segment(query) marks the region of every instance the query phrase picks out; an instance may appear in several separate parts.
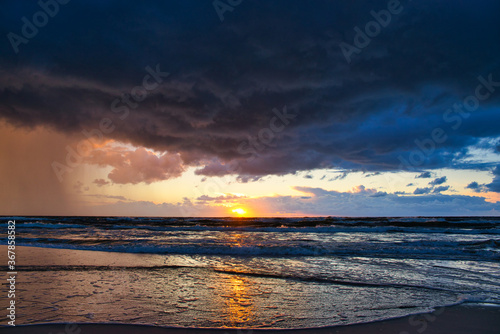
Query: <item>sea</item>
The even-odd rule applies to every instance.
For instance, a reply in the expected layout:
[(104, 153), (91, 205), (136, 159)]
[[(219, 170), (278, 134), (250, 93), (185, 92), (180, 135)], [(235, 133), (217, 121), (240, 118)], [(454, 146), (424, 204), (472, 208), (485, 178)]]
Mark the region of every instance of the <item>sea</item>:
[[(17, 259), (17, 324), (30, 324), (73, 322), (145, 324), (160, 326), (226, 328), (305, 328), (362, 323), (431, 311), (446, 306), (468, 303), (500, 304), (500, 217), (388, 217), (368, 218), (325, 217), (288, 218), (178, 218), (124, 217), (0, 217), (5, 235), (0, 244), (7, 245), (7, 220), (16, 220), (16, 246), (29, 246), (27, 257)], [(7, 283), (2, 283), (2, 295), (6, 295)]]

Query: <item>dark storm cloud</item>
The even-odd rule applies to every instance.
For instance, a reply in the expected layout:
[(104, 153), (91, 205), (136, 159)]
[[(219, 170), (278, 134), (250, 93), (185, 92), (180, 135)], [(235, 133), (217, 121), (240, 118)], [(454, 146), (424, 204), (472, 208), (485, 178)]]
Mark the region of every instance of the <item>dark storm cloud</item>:
[[(209, 176), (238, 173), (243, 180), (270, 174), (278, 175), (319, 168), (338, 168), (348, 170), (386, 171), (399, 168), (401, 156), (406, 156), (423, 145), (437, 126), (445, 130), (447, 138), (426, 156), (425, 169), (454, 165), (456, 154), (483, 138), (498, 136), (500, 88), (493, 85), (491, 94), (470, 117), (447, 123), (442, 114), (476, 89), (479, 75), (500, 82), (500, 25), (497, 20), (500, 4), (496, 1), (457, 2), (452, 5), (437, 1), (401, 2), (404, 10), (348, 64), (339, 47), (340, 42), (353, 43), (355, 26), (363, 27), (372, 18), (369, 11), (387, 8), (387, 1), (322, 2), (284, 1), (243, 2), (221, 23), (210, 1), (131, 2), (111, 1), (70, 1), (29, 43), (20, 45), (18, 54), (14, 53), (7, 38), (0, 44), (0, 117), (19, 126), (45, 125), (67, 133), (97, 129), (103, 116), (111, 119), (116, 128), (107, 137), (152, 149), (179, 155), (184, 164), (201, 167), (196, 173)], [(111, 110), (111, 103), (143, 82), (147, 67), (156, 68), (171, 74), (124, 118)], [(21, 33), (23, 15), (29, 18), (40, 8), (34, 2), (16, 1), (1, 7), (0, 34), (5, 37), (8, 32)], [(285, 105), (296, 116), (293, 120), (276, 122), (281, 131), (271, 131), (272, 141), (262, 143), (261, 129), (272, 129), (273, 107), (281, 111)], [(237, 147), (252, 138), (260, 140), (254, 154), (241, 152)], [(160, 171), (161, 163), (148, 181), (177, 175), (184, 169), (178, 165), (173, 174)], [(119, 183), (129, 182), (131, 169), (126, 169), (113, 180)], [(488, 188), (499, 189), (495, 180)]]

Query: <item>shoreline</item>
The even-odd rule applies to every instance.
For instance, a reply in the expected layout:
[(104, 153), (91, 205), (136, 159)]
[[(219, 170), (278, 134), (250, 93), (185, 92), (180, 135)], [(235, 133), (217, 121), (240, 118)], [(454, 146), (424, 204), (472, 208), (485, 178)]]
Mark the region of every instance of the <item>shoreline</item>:
[[(433, 327), (441, 328), (437, 333), (449, 332), (446, 328), (453, 328), (454, 333), (480, 332), (470, 325), (486, 324), (483, 333), (497, 333), (500, 326), (500, 306), (495, 304), (484, 304), (464, 301), (459, 304), (448, 304), (443, 307), (435, 307), (435, 311), (430, 313), (420, 309), (386, 317), (372, 318), (355, 317), (339, 325), (330, 316), (336, 317), (337, 313), (323, 313), (319, 326), (326, 325), (330, 327), (312, 327), (316, 324), (302, 321), (290, 308), (286, 310), (291, 322), (278, 326), (266, 320), (267, 327), (262, 327), (261, 322), (240, 329), (227, 327), (213, 326), (205, 321), (209, 327), (188, 327), (203, 323), (192, 319), (199, 313), (190, 314), (171, 311), (157, 319), (144, 317), (141, 324), (136, 322), (130, 314), (122, 318), (120, 314), (103, 313), (97, 318), (82, 319), (83, 311), (94, 313), (94, 309), (79, 308), (74, 310), (72, 314), (77, 317), (65, 317), (63, 312), (58, 318), (44, 316), (32, 319), (24, 318), (32, 324), (23, 324), (23, 315), (19, 313), (15, 328), (8, 326), (6, 320), (1, 323), (6, 327), (0, 327), (0, 332), (25, 333), (36, 333), (40, 332), (61, 334), (102, 333), (119, 331), (126, 333), (139, 333), (152, 330), (156, 333), (225, 333), (232, 332), (241, 334), (253, 326), (252, 332), (266, 333), (276, 331), (280, 333), (346, 333), (377, 332), (403, 334), (424, 333), (416, 330), (425, 328), (425, 333), (435, 333), (428, 328)], [(114, 267), (122, 269), (131, 266), (152, 267), (165, 266), (165, 257), (152, 254), (122, 253), (112, 253), (107, 252), (24, 246), (17, 246), (16, 257), (20, 272), (25, 267), (30, 267), (26, 274), (33, 273), (32, 269), (55, 266), (84, 266), (109, 268)], [(193, 306), (193, 310), (200, 309), (203, 302), (215, 296), (221, 296), (222, 301), (245, 297), (252, 285), (262, 283), (227, 279), (224, 284), (216, 285), (222, 281), (219, 276), (212, 278), (206, 288), (207, 296), (200, 295), (200, 285), (196, 285), (198, 274), (181, 279), (187, 279), (189, 289), (185, 294), (177, 295), (175, 291), (167, 295), (173, 298), (174, 302), (168, 305), (170, 310), (175, 310), (186, 305), (185, 298), (189, 304), (191, 299), (200, 304)], [(253, 298), (253, 311), (266, 319), (273, 320), (271, 312), (282, 314), (286, 312), (266, 308), (272, 303), (253, 295), (242, 301)], [(119, 287), (108, 285), (94, 286), (95, 282), (103, 277), (95, 276), (80, 284), (91, 289), (85, 293), (97, 294), (102, 293), (111, 294)], [(137, 301), (135, 312), (136, 320), (150, 309), (141, 301)], [(245, 315), (249, 312), (247, 306), (232, 302), (231, 307)], [(64, 321), (79, 324), (81, 332), (67, 330)], [(63, 299), (75, 288), (66, 285), (59, 297)], [(71, 270), (62, 272), (66, 277), (61, 283), (74, 280)], [(6, 245), (0, 245), (1, 259), (6, 255)], [(430, 300), (426, 306), (439, 304)], [(282, 295), (276, 294), (273, 300), (279, 300)], [(42, 311), (34, 304), (34, 310)], [(468, 328), (468, 331), (461, 331), (461, 328)], [(161, 286), (155, 285), (153, 290)], [(214, 287), (208, 291), (208, 286)], [(85, 303), (84, 297), (80, 302)], [(232, 292), (239, 292), (240, 296)], [(343, 308), (337, 312), (344, 312)], [(212, 308), (217, 311), (221, 308)], [(213, 275), (224, 275), (217, 273)]]
[(500, 326), (500, 305), (465, 303), (455, 306), (439, 308), (432, 312), (412, 315), (403, 317), (364, 323), (316, 328), (278, 329), (269, 328), (263, 329), (239, 328), (202, 328), (168, 327), (149, 325), (110, 323), (42, 324), (7, 326), (0, 327), (0, 333), (52, 333), (81, 334), (89, 333), (104, 334), (117, 332), (125, 334), (151, 333), (156, 334), (199, 334), (248, 333), (310, 334), (315, 333), (324, 334), (328, 333), (347, 334), (378, 333), (414, 334), (424, 333), (428, 334), (447, 333), (461, 334), (470, 333), (477, 333), (492, 334), (497, 333)]

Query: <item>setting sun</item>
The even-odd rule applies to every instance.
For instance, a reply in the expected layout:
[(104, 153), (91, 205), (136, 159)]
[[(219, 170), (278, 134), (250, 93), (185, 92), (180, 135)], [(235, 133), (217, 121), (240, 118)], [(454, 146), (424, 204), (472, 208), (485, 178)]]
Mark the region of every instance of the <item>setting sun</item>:
[(231, 211), (239, 215), (243, 215), (247, 213), (246, 212), (245, 210), (241, 208), (236, 208), (238, 209), (234, 209)]

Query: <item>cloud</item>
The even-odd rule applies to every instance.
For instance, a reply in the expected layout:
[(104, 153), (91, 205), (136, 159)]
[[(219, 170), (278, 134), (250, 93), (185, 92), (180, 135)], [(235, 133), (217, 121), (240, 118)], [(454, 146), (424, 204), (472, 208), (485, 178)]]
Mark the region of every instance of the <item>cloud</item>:
[(76, 193), (81, 194), (85, 191), (88, 191), (89, 189), (89, 187), (84, 185), (81, 181), (77, 181), (73, 186), (73, 190), (74, 189)]
[(397, 216), (424, 215), (500, 215), (500, 203), (486, 203), (485, 198), (459, 195), (430, 194), (426, 196), (410, 195), (400, 196), (392, 193), (381, 197), (373, 197), (365, 193), (339, 192), (320, 188), (294, 187), (295, 190), (305, 193), (314, 195), (314, 197), (306, 199), (288, 196), (253, 198), (243, 203), (246, 207), (253, 207), (265, 208), (271, 212), (284, 212), (325, 215), (354, 216)]
[(484, 192), (488, 191), (485, 185), (486, 184), (478, 184), (478, 182), (474, 181), (470, 183), (464, 188), (466, 189), (470, 189), (478, 193), (483, 192)]
[(333, 194), (339, 193), (335, 191), (328, 191), (321, 188), (317, 188), (298, 186), (294, 186), (293, 189), (298, 191), (314, 195), (315, 196), (321, 196), (330, 194), (334, 193)]
[(156, 203), (149, 201), (125, 201), (121, 200), (111, 203), (107, 203), (97, 206), (91, 206), (85, 207), (81, 210), (87, 215), (90, 213), (94, 215), (109, 215), (132, 216), (147, 216), (170, 217), (193, 217), (197, 216), (210, 217), (221, 217), (228, 216), (229, 213), (226, 207), (217, 207), (200, 204), (194, 204), (187, 199), (185, 199), (181, 202), (175, 203)]
[(195, 171), (196, 176), (197, 175), (214, 176), (223, 176), (229, 174), (234, 174), (240, 168), (237, 163), (236, 165), (235, 163), (231, 164), (224, 164), (217, 160), (218, 161), (213, 161), (209, 163), (202, 168)]
[(199, 196), (199, 197), (195, 199), (201, 203), (209, 202), (220, 203), (224, 203), (243, 199), (247, 197), (242, 195), (228, 194), (222, 194), (224, 195), (216, 196), (217, 197), (205, 195)]
[(417, 178), (430, 178), (432, 177), (432, 173), (428, 171), (424, 172), (422, 172), (422, 173), (414, 177)]
[(439, 193), (447, 190), (451, 187), (449, 186), (438, 186), (440, 187), (435, 187), (432, 192), (435, 193)]
[[(271, 216), (294, 215), (298, 216), (319, 215), (327, 216), (331, 215), (342, 216), (434, 216), (445, 215), (466, 216), (489, 215), (500, 216), (500, 203), (487, 203), (484, 198), (460, 195), (431, 194), (426, 196), (387, 194), (383, 196), (377, 196), (364, 192), (340, 192), (321, 188), (303, 187), (296, 186), (295, 190), (313, 196), (274, 196), (239, 198), (238, 203), (242, 206), (262, 216)], [(218, 197), (209, 197), (209, 201), (195, 204), (186, 198), (181, 202), (175, 203), (156, 203), (145, 201), (119, 201), (98, 206), (85, 208), (86, 212), (98, 215), (170, 216), (179, 217), (201, 216), (222, 217), (230, 214), (230, 208), (224, 206), (223, 195), (219, 201)]]
[(429, 185), (433, 185), (434, 186), (436, 185), (440, 185), (446, 182), (447, 181), (447, 177), (446, 176), (442, 176), (444, 177), (437, 178), (434, 180), (430, 182), (429, 181)]
[(413, 193), (413, 194), (417, 195), (428, 194), (431, 192), (432, 188), (428, 187), (424, 187), (426, 188), (416, 188)]
[[(120, 184), (136, 184), (142, 182), (148, 184), (156, 181), (160, 181), (181, 176), (184, 169), (181, 158), (178, 154), (173, 154), (165, 153), (158, 155), (150, 151), (143, 148), (139, 148), (133, 151), (127, 150), (111, 150), (99, 149), (92, 151), (88, 157), (86, 157), (85, 162), (91, 164), (95, 164), (101, 166), (113, 166), (112, 171), (108, 174), (108, 178), (115, 183)], [(96, 183), (103, 185), (102, 181), (93, 181)]]
[(367, 188), (363, 185), (358, 185), (352, 189), (352, 193), (365, 193), (372, 194), (376, 192), (376, 190), (374, 189), (365, 189)]
[(387, 193), (378, 191), (376, 189), (372, 188), (373, 189), (367, 189), (365, 186), (361, 185), (360, 185), (353, 188), (352, 193), (363, 194), (369, 195), (371, 197), (383, 197), (387, 195)]
[(123, 196), (106, 195), (100, 194), (88, 194), (84, 196), (86, 196), (93, 197), (101, 199), (113, 199), (123, 201), (128, 201), (128, 199)]
[(95, 184), (99, 187), (103, 187), (102, 186), (110, 184), (110, 182), (103, 179), (96, 179), (92, 182)]
[(474, 181), (468, 184), (465, 188), (466, 189), (470, 189), (477, 193), (488, 192), (488, 191), (500, 193), (500, 166), (496, 166), (492, 171), (493, 177), (493, 179), (491, 183), (485, 184), (479, 184), (478, 182)]
[(469, 189), (477, 190), (479, 187), (479, 186), (478, 182), (474, 181), (470, 183), (464, 188)]
[(350, 171), (342, 171), (344, 172), (339, 172), (340, 174), (336, 176), (329, 179), (328, 181), (344, 180), (342, 179), (344, 179), (349, 175)]
[[(353, 27), (362, 25), (370, 10), (380, 8), (380, 3), (368, 1), (354, 5), (327, 1), (310, 6), (306, 1), (248, 2), (237, 14), (238, 18), (221, 24), (209, 1), (120, 4), (119, 19), (110, 18), (114, 3), (80, 2), (67, 7), (28, 44), (22, 44), (18, 58), (6, 40), (0, 51), (0, 118), (27, 129), (39, 125), (85, 139), (82, 131), (97, 130), (103, 117), (110, 119), (115, 129), (106, 138), (166, 154), (163, 158), (155, 158), (142, 151), (123, 157), (109, 177), (115, 183), (153, 182), (178, 176), (188, 165), (199, 168), (198, 174), (209, 176), (236, 174), (244, 180), (270, 175), (281, 175), (320, 168), (359, 169), (375, 172), (398, 170), (401, 157), (406, 157), (419, 148), (415, 141), (427, 139), (438, 126), (446, 131), (447, 140), (437, 146), (425, 162), (426, 170), (454, 166), (457, 162), (452, 152), (460, 152), (484, 138), (500, 135), (499, 94), (493, 94), (456, 129), (443, 119), (443, 112), (475, 91), (477, 76), (492, 73), (494, 81), (500, 80), (497, 56), (500, 52), (496, 30), (498, 2), (488, 0), (480, 5), (463, 1), (452, 8), (429, 2), (409, 7), (347, 65), (339, 46), (340, 42), (353, 42)], [(141, 102), (122, 103), (122, 96), (143, 83), (147, 66), (154, 67), (171, 74)], [(27, 7), (7, 3), (0, 14), (0, 32), (20, 31), (19, 19), (35, 5), (23, 2)], [(284, 106), (297, 117), (287, 122), (280, 119), (275, 123), (282, 131), (274, 132), (269, 146), (257, 140), (276, 115), (272, 108), (282, 111)], [(135, 156), (156, 160), (153, 171), (132, 160)], [(118, 98), (121, 110), (128, 110), (126, 118), (111, 105)], [(237, 149), (242, 146), (257, 153), (253, 158)], [(240, 169), (232, 170), (222, 167), (237, 164)], [(298, 12), (302, 20), (283, 19), (297, 16)], [(475, 168), (471, 161), (462, 168)], [(463, 51), (463, 45), (472, 45), (469, 50)], [(438, 16), (444, 11), (450, 15)]]
[(371, 195), (369, 196), (372, 197), (382, 197), (387, 196), (387, 192), (377, 192)]
[(490, 191), (500, 193), (500, 166), (496, 166), (494, 170), (492, 172), (494, 176), (494, 178), (492, 182), (484, 186)]

